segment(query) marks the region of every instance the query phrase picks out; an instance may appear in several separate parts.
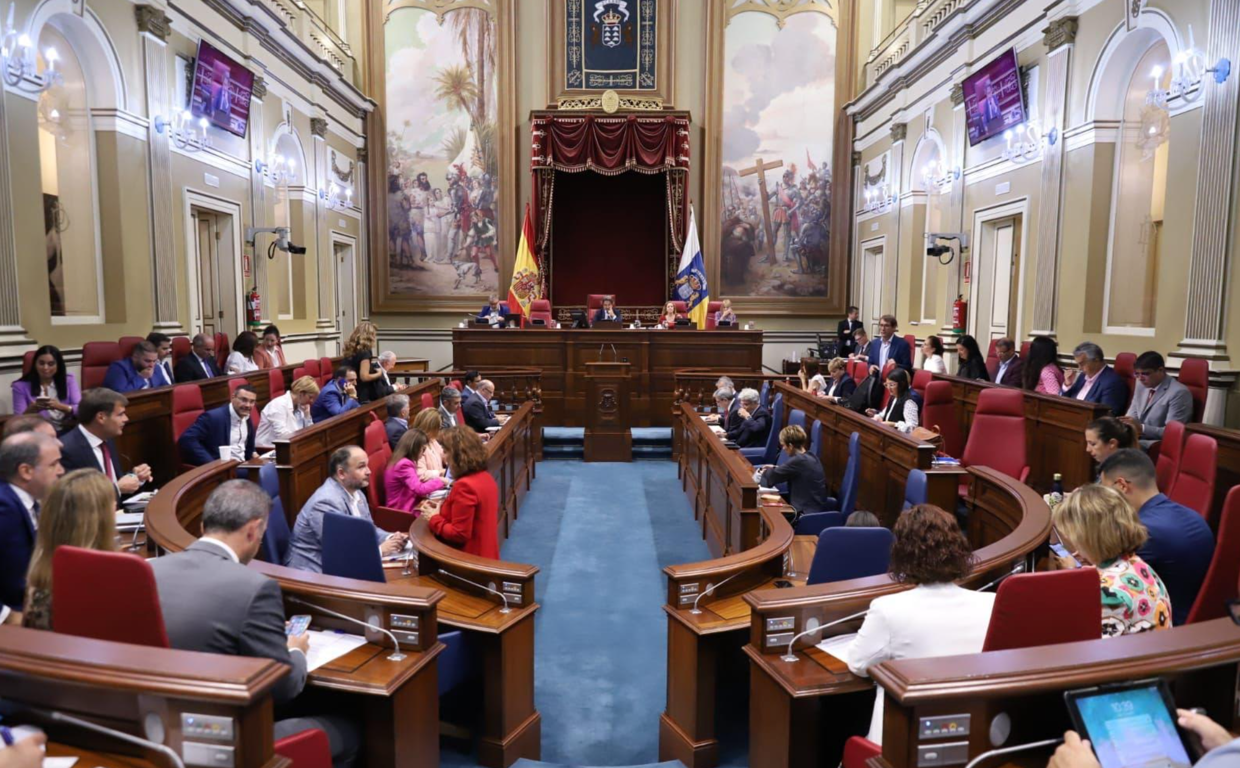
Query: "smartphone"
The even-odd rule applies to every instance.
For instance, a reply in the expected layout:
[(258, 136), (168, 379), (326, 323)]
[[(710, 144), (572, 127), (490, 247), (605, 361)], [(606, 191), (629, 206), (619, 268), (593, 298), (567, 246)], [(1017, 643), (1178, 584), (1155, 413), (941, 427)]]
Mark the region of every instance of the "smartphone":
[(789, 581), (781, 579), (774, 582), (774, 586), (777, 588), (790, 588), (794, 585)]
[(1052, 552), (1060, 558), (1063, 559), (1070, 560), (1074, 565), (1079, 566), (1079, 563), (1061, 543), (1050, 543), (1049, 546)]
[(286, 635), (291, 636), (304, 634), (307, 630), (311, 622), (311, 615), (294, 615), (288, 622), (286, 629)]

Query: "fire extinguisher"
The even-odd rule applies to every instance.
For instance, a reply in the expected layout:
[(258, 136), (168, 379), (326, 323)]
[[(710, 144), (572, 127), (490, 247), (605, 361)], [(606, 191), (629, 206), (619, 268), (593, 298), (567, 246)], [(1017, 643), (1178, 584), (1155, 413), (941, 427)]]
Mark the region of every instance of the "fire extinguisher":
[(246, 301), (246, 317), (249, 325), (256, 326), (261, 324), (261, 300), (256, 285), (247, 296)]
[(958, 295), (957, 300), (953, 303), (952, 318), (952, 329), (954, 333), (960, 334), (964, 333), (967, 314), (967, 302), (963, 299), (962, 295)]

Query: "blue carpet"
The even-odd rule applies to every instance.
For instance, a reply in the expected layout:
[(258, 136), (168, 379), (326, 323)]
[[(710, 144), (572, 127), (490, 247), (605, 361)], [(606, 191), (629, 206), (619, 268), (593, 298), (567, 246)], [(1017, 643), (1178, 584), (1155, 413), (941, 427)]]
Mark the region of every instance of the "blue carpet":
[[(537, 565), (536, 598), (542, 606), (536, 616), (536, 704), (542, 715), (542, 759), (548, 763), (577, 766), (648, 766), (658, 762), (658, 718), (665, 704), (666, 629), (664, 566), (710, 558), (671, 462), (595, 463), (552, 461), (538, 464), (537, 477), (523, 503), (511, 538), (502, 548), (503, 559)], [(445, 741), (441, 766), (472, 765), (465, 755), (450, 752), (450, 742)]]

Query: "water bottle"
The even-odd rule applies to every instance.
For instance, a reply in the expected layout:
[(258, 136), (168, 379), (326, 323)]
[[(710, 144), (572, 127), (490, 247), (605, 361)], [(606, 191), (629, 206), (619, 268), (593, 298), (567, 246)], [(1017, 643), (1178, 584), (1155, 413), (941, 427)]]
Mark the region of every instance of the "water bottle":
[(1052, 493), (1062, 495), (1064, 491), (1062, 480), (1062, 474), (1058, 473), (1053, 474)]

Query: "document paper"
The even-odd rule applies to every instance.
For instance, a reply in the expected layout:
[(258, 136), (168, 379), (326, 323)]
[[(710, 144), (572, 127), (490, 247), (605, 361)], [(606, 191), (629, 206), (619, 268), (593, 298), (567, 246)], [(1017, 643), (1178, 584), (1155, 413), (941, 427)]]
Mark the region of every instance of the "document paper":
[(364, 636), (327, 631), (307, 630), (309, 638), (309, 652), (307, 656), (307, 671), (312, 671), (368, 643)]
[(850, 663), (847, 653), (848, 648), (857, 636), (857, 632), (830, 637), (815, 646), (828, 654), (842, 661), (846, 664)]

